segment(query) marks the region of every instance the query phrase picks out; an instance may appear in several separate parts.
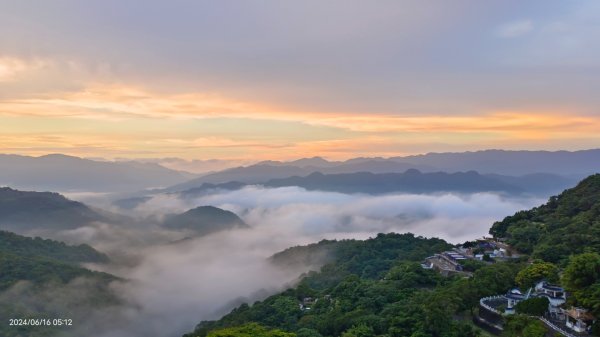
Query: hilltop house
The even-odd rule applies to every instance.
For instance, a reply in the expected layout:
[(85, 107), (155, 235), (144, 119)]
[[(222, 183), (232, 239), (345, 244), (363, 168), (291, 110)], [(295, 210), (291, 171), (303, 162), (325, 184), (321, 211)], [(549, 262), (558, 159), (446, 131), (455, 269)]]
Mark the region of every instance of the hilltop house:
[(433, 269), (439, 271), (442, 275), (446, 276), (455, 274), (459, 274), (467, 276), (471, 276), (471, 273), (463, 271), (463, 267), (460, 263), (468, 258), (456, 251), (447, 251), (440, 254), (436, 254), (432, 256), (426, 258), (424, 262), (420, 265), (425, 269)]
[(548, 311), (551, 316), (559, 318), (563, 315), (563, 311), (561, 307), (566, 301), (567, 296), (565, 290), (561, 287), (554, 285), (549, 284), (545, 281), (542, 281), (535, 285), (535, 292), (538, 297), (544, 297), (548, 298), (549, 302)]
[(530, 297), (531, 289), (525, 294), (523, 294), (520, 290), (515, 288), (516, 289), (512, 289), (505, 295), (506, 301), (507, 299), (507, 304), (506, 308), (504, 312), (506, 314), (514, 314), (515, 312), (515, 306), (520, 302), (529, 298)]
[(586, 309), (574, 307), (565, 310), (565, 305), (567, 298), (567, 294), (563, 288), (559, 286), (550, 284), (545, 281), (540, 281), (533, 287), (528, 289), (527, 293), (523, 293), (518, 289), (512, 289), (504, 295), (500, 295), (483, 298), (480, 300), (480, 316), (490, 322), (490, 317), (484, 317), (481, 313), (496, 315), (500, 317), (504, 315), (510, 315), (516, 312), (515, 308), (519, 302), (532, 298), (546, 297), (549, 301), (547, 312), (544, 319), (550, 319), (556, 324), (560, 325), (564, 329), (569, 329), (579, 334), (586, 335), (590, 332), (592, 326), (595, 321), (595, 317), (589, 313)]
[(526, 294), (522, 294), (519, 289), (513, 289), (506, 294), (507, 304), (505, 314), (513, 314), (516, 304), (524, 300), (535, 297), (545, 297), (549, 299), (548, 312), (555, 318), (564, 318), (563, 311), (560, 306), (566, 302), (566, 293), (564, 289), (558, 286), (549, 284), (545, 281), (539, 281), (534, 287), (529, 289)]
[(318, 302), (318, 298), (306, 297), (304, 297), (302, 301), (299, 305), (300, 309), (304, 311), (307, 310), (311, 310), (312, 307)]
[(574, 331), (578, 333), (584, 333), (589, 332), (593, 323), (595, 319), (587, 310), (582, 308), (573, 307), (570, 309), (565, 311), (566, 313), (566, 326)]
[(490, 239), (479, 239), (473, 242), (468, 242), (457, 248), (458, 252), (459, 252), (468, 258), (473, 258), (479, 260), (483, 260), (485, 255), (486, 255), (493, 259), (503, 259), (514, 258), (518, 257), (518, 254), (514, 254), (509, 246), (503, 243), (497, 242)]

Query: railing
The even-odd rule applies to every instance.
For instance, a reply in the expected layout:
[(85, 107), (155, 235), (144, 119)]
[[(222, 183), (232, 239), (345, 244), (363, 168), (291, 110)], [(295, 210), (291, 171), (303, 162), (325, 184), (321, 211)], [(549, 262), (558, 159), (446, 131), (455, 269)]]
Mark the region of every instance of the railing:
[[(540, 320), (553, 330), (567, 337), (579, 337), (566, 331), (545, 318), (540, 316), (530, 316), (533, 318), (537, 318)], [(484, 302), (499, 299), (506, 299), (505, 295), (498, 295), (494, 296), (485, 297), (480, 299), (480, 305), (486, 309), (497, 314), (502, 315), (504, 314)]]
[(559, 333), (567, 337), (578, 337), (574, 335), (567, 332), (561, 328), (557, 326), (545, 318), (543, 317), (538, 317), (541, 321), (554, 330)]
[(480, 305), (486, 309), (497, 314), (502, 315), (502, 313), (494, 308), (485, 303), (485, 301), (493, 300), (498, 299), (503, 299), (507, 298), (503, 295), (498, 295), (494, 296), (486, 297), (480, 299)]

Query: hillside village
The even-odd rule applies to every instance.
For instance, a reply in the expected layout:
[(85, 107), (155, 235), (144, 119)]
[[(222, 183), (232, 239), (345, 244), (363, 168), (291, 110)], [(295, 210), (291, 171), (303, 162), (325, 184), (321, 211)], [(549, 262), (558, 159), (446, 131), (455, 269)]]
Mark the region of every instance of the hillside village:
[(467, 242), (452, 250), (442, 252), (426, 258), (422, 265), (423, 269), (434, 269), (444, 276), (455, 275), (460, 275), (468, 277), (473, 275), (463, 263), (468, 260), (483, 261), (490, 263), (497, 260), (504, 260), (521, 257), (509, 245), (489, 238), (484, 238), (471, 242)]
[[(474, 320), (481, 326), (494, 333), (499, 334), (504, 330), (503, 324), (504, 317), (518, 313), (524, 313), (538, 318), (550, 329), (563, 336), (570, 337), (591, 337), (592, 326), (597, 319), (587, 309), (573, 306), (568, 304), (568, 292), (559, 285), (551, 283), (544, 279), (540, 279), (532, 286), (526, 289), (514, 288), (505, 293), (481, 298), (479, 302), (479, 311)], [(500, 240), (489, 238), (484, 238), (472, 242), (468, 242), (453, 249), (439, 253), (429, 257), (421, 264), (422, 268), (435, 270), (444, 276), (451, 276), (455, 275), (469, 278), (473, 276), (472, 272), (467, 270), (468, 261), (479, 261), (490, 264), (521, 257), (515, 249)], [(527, 303), (536, 303), (538, 308), (535, 314), (526, 309)]]

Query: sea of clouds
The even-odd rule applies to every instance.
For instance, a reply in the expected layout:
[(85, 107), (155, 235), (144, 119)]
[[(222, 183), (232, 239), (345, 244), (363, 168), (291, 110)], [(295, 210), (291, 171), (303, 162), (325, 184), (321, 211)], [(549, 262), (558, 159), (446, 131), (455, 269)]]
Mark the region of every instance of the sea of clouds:
[[(427, 237), (436, 236), (456, 244), (486, 235), (492, 223), (521, 209), (526, 209), (544, 202), (540, 199), (507, 197), (492, 193), (460, 194), (445, 193), (432, 195), (410, 194), (370, 195), (309, 191), (296, 187), (268, 188), (249, 186), (235, 191), (219, 190), (192, 198), (183, 198), (176, 194), (159, 194), (126, 214), (138, 218), (134, 223), (95, 223), (72, 230), (46, 234), (71, 243), (88, 243), (110, 255), (113, 262), (107, 265), (90, 265), (89, 267), (118, 275), (127, 281), (111, 284), (112, 290), (123, 301), (123, 305), (100, 309), (93, 306), (83, 307), (76, 301), (67, 304), (84, 315), (73, 330), (73, 337), (93, 328), (98, 337), (163, 337), (178, 336), (193, 329), (198, 322), (219, 317), (243, 302), (253, 302), (292, 285), (306, 269), (284, 270), (270, 263), (268, 259), (271, 255), (288, 247), (315, 242), (325, 239), (368, 238), (382, 232), (409, 232)], [(166, 214), (177, 213), (202, 205), (211, 205), (232, 211), (239, 215), (251, 228), (225, 231), (198, 238), (183, 240), (189, 233), (165, 230), (155, 223), (144, 223), (143, 219), (158, 218)], [(78, 280), (61, 292), (82, 292), (86, 285)], [(13, 296), (18, 289), (13, 289), (2, 296)]]

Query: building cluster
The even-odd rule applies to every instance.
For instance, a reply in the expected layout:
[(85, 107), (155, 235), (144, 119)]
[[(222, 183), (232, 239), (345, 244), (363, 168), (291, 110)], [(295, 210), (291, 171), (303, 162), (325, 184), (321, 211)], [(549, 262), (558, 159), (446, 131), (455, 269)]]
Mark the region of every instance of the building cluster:
[(460, 263), (468, 258), (456, 251), (447, 251), (426, 258), (422, 265), (423, 268), (436, 270), (445, 276), (460, 274), (467, 276), (470, 276), (470, 273), (463, 271), (463, 265)]
[(471, 259), (482, 261), (489, 261), (501, 259), (505, 259), (518, 257), (518, 255), (512, 253), (509, 247), (505, 244), (488, 239), (480, 239), (469, 243), (450, 251), (446, 251), (426, 258), (421, 267), (427, 269), (433, 269), (445, 276), (454, 275), (462, 275), (468, 277), (472, 274), (464, 270), (462, 263), (466, 260)]
[(514, 314), (517, 304), (531, 298), (538, 298), (543, 297), (548, 299), (547, 318), (552, 322), (557, 323), (578, 334), (584, 334), (588, 333), (595, 319), (586, 309), (573, 307), (566, 308), (567, 296), (567, 292), (560, 286), (550, 284), (545, 281), (541, 281), (524, 293), (517, 289), (512, 289), (506, 294), (485, 298), (480, 301), (485, 309), (489, 309), (500, 314), (509, 315)]
[(506, 259), (519, 257), (507, 244), (489, 239), (479, 239), (471, 243), (466, 244), (458, 248), (457, 251), (469, 258), (480, 260), (485, 260), (486, 256), (491, 259)]
[[(562, 329), (568, 330), (579, 336), (587, 336), (596, 319), (586, 309), (574, 307), (567, 307), (567, 293), (562, 287), (550, 284), (545, 281), (541, 281), (524, 293), (515, 288), (505, 294), (482, 298), (480, 302), (480, 316), (488, 325), (501, 330), (502, 316), (514, 314), (518, 303), (531, 298), (547, 298), (549, 303), (545, 317), (539, 317), (542, 321), (553, 329), (567, 336), (576, 336)], [(465, 271), (463, 266), (464, 262), (470, 259), (489, 262), (491, 263), (496, 260), (503, 260), (520, 257), (511, 247), (503, 242), (484, 238), (463, 245), (452, 250), (443, 252), (426, 258), (421, 265), (423, 268), (435, 270), (444, 276), (457, 275), (468, 277), (472, 276), (471, 272)]]

